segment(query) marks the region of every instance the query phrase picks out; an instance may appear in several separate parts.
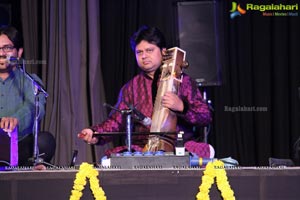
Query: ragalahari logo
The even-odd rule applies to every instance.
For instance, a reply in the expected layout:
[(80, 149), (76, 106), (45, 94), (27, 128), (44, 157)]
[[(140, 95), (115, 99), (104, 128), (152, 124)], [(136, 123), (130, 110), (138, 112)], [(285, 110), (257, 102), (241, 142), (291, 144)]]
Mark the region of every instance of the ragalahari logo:
[(244, 8), (241, 8), (240, 4), (235, 3), (237, 2), (232, 2), (232, 7), (230, 11), (231, 12), (230, 17), (232, 19), (233, 19), (237, 16), (240, 16), (246, 13), (246, 10), (242, 9)]

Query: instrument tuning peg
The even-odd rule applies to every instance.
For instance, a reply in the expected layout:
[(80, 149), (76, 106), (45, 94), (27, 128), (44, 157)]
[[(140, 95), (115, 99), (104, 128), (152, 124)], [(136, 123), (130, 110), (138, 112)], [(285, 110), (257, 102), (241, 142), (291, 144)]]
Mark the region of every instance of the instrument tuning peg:
[(182, 68), (188, 68), (189, 64), (187, 61), (183, 61), (181, 65)]

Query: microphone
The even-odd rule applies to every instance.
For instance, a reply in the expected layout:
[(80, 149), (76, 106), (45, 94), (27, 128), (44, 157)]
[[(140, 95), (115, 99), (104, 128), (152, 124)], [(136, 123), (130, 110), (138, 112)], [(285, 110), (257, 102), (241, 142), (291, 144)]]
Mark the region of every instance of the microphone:
[(150, 118), (146, 116), (138, 110), (132, 105), (129, 106), (129, 107), (135, 115), (138, 121), (140, 121), (140, 124), (141, 122), (144, 126), (148, 126), (151, 125), (152, 121), (151, 118)]
[(78, 150), (74, 150), (72, 156), (70, 167), (74, 167), (77, 159), (78, 154)]
[[(132, 105), (130, 105), (127, 103), (126, 103), (130, 110), (133, 112), (136, 119), (137, 120), (142, 124), (145, 126), (151, 125), (152, 121), (149, 117), (147, 117), (139, 111)], [(128, 112), (130, 111), (128, 110), (120, 110), (106, 103), (105, 103), (102, 105), (110, 108), (113, 110), (115, 110), (123, 114), (127, 113)]]
[(195, 155), (194, 156), (190, 156), (190, 166), (193, 167), (202, 167), (206, 166), (209, 162), (212, 162), (217, 160), (221, 160), (224, 164), (225, 167), (235, 167), (239, 165), (238, 161), (230, 157), (218, 159), (216, 158), (205, 158), (199, 157)]
[(206, 166), (209, 162), (212, 162), (218, 159), (212, 158), (204, 158), (196, 156), (192, 156), (194, 157), (190, 157), (190, 166), (195, 167), (202, 167)]
[(23, 63), (23, 59), (12, 56), (7, 56), (7, 61), (9, 65), (18, 65)]

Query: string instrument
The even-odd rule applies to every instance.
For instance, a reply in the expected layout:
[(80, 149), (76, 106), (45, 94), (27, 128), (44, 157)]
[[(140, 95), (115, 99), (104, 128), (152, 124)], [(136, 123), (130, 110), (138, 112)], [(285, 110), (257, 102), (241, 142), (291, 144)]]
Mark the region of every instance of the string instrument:
[[(167, 49), (165, 54), (163, 56), (163, 63), (160, 69), (161, 71), (161, 75), (157, 93), (154, 106), (152, 117), (152, 122), (150, 132), (175, 132), (177, 123), (177, 117), (175, 113), (169, 109), (162, 106), (161, 104), (162, 98), (166, 92), (172, 92), (176, 94), (178, 93), (179, 86), (182, 81), (182, 68), (187, 66), (185, 59), (186, 52), (178, 47), (172, 47), (174, 48)], [(144, 151), (156, 151), (160, 150), (169, 151), (174, 151), (174, 137), (166, 137), (154, 135), (149, 135), (148, 142), (144, 148)]]

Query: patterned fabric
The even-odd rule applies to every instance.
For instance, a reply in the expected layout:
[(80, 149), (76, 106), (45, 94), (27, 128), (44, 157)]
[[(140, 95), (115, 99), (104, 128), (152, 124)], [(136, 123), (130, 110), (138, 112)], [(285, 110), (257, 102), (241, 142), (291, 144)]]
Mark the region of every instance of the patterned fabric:
[[(184, 139), (188, 140), (193, 137), (192, 129), (194, 125), (199, 126), (206, 125), (211, 122), (211, 115), (209, 109), (202, 96), (194, 80), (186, 74), (183, 74), (183, 79), (178, 94), (183, 101), (185, 106), (184, 112), (181, 113), (177, 112), (178, 119), (177, 126), (177, 131), (184, 131)], [(122, 88), (119, 94), (118, 101), (115, 107), (119, 109), (119, 110), (128, 109), (127, 103), (135, 106), (137, 110), (138, 110), (146, 116), (151, 118), (153, 110), (152, 93), (152, 84), (153, 80), (142, 72), (137, 75), (126, 84)], [(100, 124), (91, 127), (94, 131), (101, 132), (126, 132), (126, 121), (124, 117), (121, 113), (113, 110), (107, 120)], [(147, 141), (147, 135), (132, 136), (132, 143), (141, 146), (145, 145)], [(134, 132), (149, 132), (150, 126), (145, 126), (138, 122), (134, 122)], [(107, 138), (103, 138), (106, 142), (111, 139)]]

